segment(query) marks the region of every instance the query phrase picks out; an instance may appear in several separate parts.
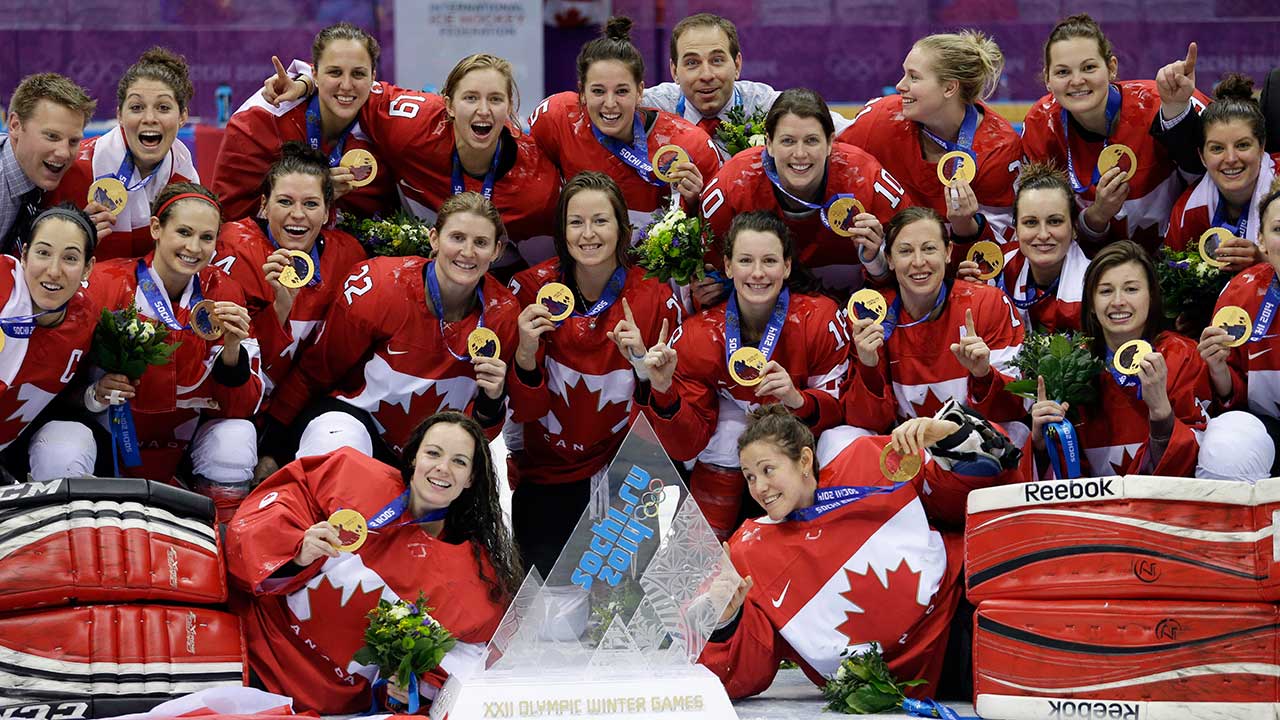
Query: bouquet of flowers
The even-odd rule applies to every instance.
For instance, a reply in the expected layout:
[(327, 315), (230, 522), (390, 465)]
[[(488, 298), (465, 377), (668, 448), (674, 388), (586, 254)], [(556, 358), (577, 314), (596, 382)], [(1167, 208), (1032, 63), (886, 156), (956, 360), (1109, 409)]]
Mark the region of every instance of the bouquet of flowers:
[(1072, 414), (1077, 407), (1092, 403), (1097, 395), (1096, 378), (1103, 369), (1103, 363), (1090, 351), (1090, 339), (1082, 334), (1029, 332), (1012, 363), (1021, 371), (1022, 379), (1007, 384), (1005, 389), (1016, 395), (1033, 400), (1037, 399), (1037, 378), (1043, 376), (1045, 381), (1046, 396), (1058, 402), (1070, 403)]
[(1162, 248), (1155, 264), (1157, 280), (1163, 296), (1165, 313), (1169, 319), (1178, 321), (1179, 330), (1193, 333), (1192, 338), (1198, 340), (1200, 330), (1209, 324), (1217, 298), (1231, 277), (1230, 273), (1206, 263), (1196, 249), (1180, 251)]
[(180, 342), (170, 344), (166, 342), (170, 331), (167, 327), (140, 316), (135, 305), (114, 312), (104, 308), (95, 329), (91, 357), (93, 363), (108, 373), (120, 373), (131, 379), (140, 378), (148, 365), (163, 365), (170, 361)]
[(637, 263), (647, 271), (645, 277), (658, 279), (663, 282), (674, 280), (679, 284), (686, 285), (705, 276), (704, 255), (714, 242), (714, 236), (709, 222), (699, 216), (688, 216), (678, 203), (674, 203), (661, 218), (653, 222), (645, 229), (643, 238), (633, 251), (637, 257)]
[(823, 698), (828, 701), (827, 710), (849, 714), (874, 714), (901, 707), (905, 701), (912, 702), (905, 697), (903, 689), (925, 684), (926, 680), (918, 679), (905, 682), (897, 682), (889, 671), (878, 644), (872, 643), (870, 648), (863, 653), (844, 658), (833, 678), (822, 689)]
[(339, 227), (358, 238), (363, 246), (372, 254), (383, 256), (429, 256), (431, 250), (428, 238), (430, 226), (421, 219), (404, 211), (398, 211), (388, 218), (383, 219), (376, 215), (372, 218), (359, 218), (355, 215), (343, 214), (337, 223)]
[(364, 634), (365, 645), (354, 654), (354, 661), (364, 665), (377, 665), (381, 679), (387, 679), (394, 675), (399, 683), (408, 687), (410, 713), (416, 713), (418, 704), (417, 677), (437, 667), (457, 641), (450, 632), (430, 617), (425, 595), (420, 591), (418, 599), (411, 603), (402, 599), (392, 603), (382, 599), (367, 615), (368, 625)]
[(764, 108), (759, 108), (748, 118), (742, 106), (738, 105), (730, 109), (716, 131), (716, 139), (724, 144), (730, 156), (734, 155), (750, 147), (764, 146), (765, 142), (765, 122), (766, 112)]

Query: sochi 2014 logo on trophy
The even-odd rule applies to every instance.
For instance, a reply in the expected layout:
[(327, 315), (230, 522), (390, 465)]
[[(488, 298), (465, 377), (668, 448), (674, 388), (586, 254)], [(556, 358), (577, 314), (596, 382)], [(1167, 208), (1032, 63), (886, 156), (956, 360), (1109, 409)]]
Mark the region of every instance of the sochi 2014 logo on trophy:
[(638, 418), (607, 471), (594, 478), (590, 501), (561, 555), (544, 581), (532, 568), (489, 645), (485, 666), (468, 677), (452, 675), (431, 706), (430, 718), (483, 717), (496, 711), (509, 718), (545, 717), (551, 707), (558, 714), (593, 717), (617, 713), (613, 705), (624, 699), (628, 718), (737, 718), (720, 681), (697, 660), (740, 579), (644, 416)]

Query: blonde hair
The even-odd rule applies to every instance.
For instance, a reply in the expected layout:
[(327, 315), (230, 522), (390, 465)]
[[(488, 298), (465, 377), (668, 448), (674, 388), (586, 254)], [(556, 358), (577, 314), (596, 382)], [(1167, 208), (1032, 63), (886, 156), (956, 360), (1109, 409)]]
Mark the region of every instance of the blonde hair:
[(86, 90), (64, 76), (54, 73), (39, 73), (24, 77), (15, 90), (10, 102), (9, 111), (24, 122), (30, 118), (40, 100), (44, 99), (82, 114), (86, 124), (92, 119), (97, 102), (90, 98)]
[(514, 72), (510, 62), (500, 57), (485, 53), (476, 53), (463, 58), (452, 68), (446, 79), (440, 94), (451, 100), (464, 77), (474, 71), (489, 69), (497, 71), (506, 79), (509, 99), (509, 117), (516, 125), (520, 124), (518, 113), (520, 101), (518, 88), (514, 76)]
[(988, 99), (998, 86), (1005, 61), (1004, 56), (997, 43), (990, 36), (975, 30), (964, 30), (958, 33), (933, 34), (920, 39), (915, 43), (915, 47), (933, 52), (934, 58), (934, 70), (941, 82), (958, 81), (961, 99), (966, 103)]
[(494, 226), (495, 232), (495, 240), (501, 243), (506, 237), (506, 230), (499, 212), (492, 202), (479, 193), (472, 191), (467, 191), (450, 196), (440, 205), (434, 227), (437, 233), (441, 233), (449, 218), (457, 214), (470, 213), (489, 220)]

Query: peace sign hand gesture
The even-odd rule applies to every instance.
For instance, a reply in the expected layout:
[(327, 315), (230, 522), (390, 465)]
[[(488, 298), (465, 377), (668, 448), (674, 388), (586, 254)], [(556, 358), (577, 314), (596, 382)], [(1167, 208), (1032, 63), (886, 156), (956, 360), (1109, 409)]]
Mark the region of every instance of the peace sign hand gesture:
[(990, 352), (989, 348), (981, 336), (977, 333), (971, 309), (967, 309), (965, 317), (966, 334), (958, 342), (950, 345), (950, 349), (962, 366), (974, 377), (978, 378), (985, 377), (990, 371)]
[(657, 392), (665, 392), (670, 389), (677, 364), (677, 352), (667, 344), (669, 327), (668, 320), (664, 318), (657, 344), (649, 348), (644, 357), (644, 363), (648, 370), (649, 378), (653, 390)]

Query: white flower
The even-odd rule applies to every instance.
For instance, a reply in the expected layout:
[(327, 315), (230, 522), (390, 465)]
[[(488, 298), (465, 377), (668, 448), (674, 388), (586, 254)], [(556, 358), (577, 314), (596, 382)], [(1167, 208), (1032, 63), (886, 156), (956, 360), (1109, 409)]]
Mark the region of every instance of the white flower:
[(144, 342), (149, 340), (155, 335), (155, 327), (150, 323), (144, 323), (137, 337)]
[(405, 618), (410, 614), (407, 606), (403, 605), (397, 605), (389, 611), (389, 615), (392, 619), (399, 620)]
[(850, 673), (847, 665), (842, 663), (839, 668), (836, 674), (836, 681), (846, 681)]
[(760, 147), (765, 145), (766, 141), (765, 135), (761, 134), (753, 134), (748, 140), (748, 147)]
[(141, 327), (138, 319), (135, 318), (129, 321), (129, 322), (125, 327), (125, 331), (128, 336), (136, 338), (141, 331)]

